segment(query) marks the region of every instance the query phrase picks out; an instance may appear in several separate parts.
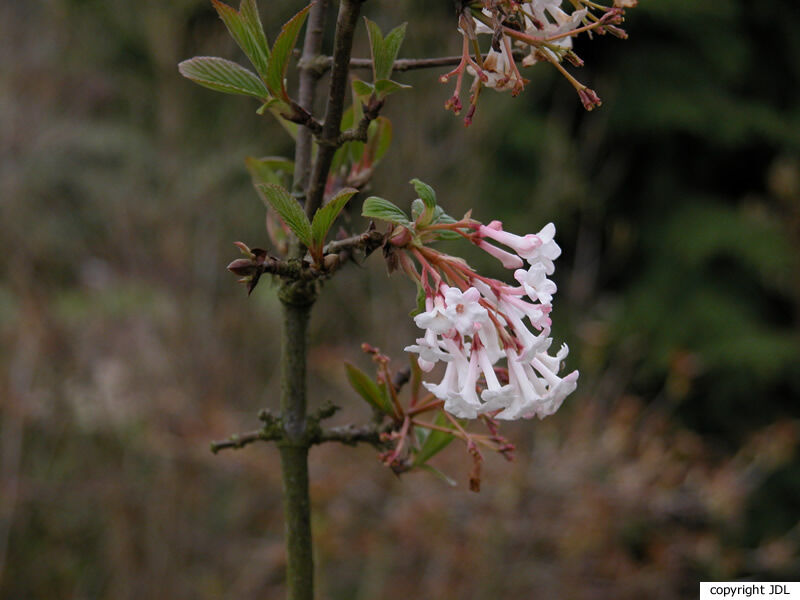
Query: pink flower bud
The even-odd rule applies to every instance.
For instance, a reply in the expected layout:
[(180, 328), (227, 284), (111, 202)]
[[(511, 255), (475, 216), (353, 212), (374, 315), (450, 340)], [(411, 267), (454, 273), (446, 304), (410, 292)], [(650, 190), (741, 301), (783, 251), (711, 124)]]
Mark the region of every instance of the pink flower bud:
[(519, 256), (512, 254), (482, 240), (477, 245), (482, 249), (499, 260), (506, 269), (515, 269), (519, 268), (523, 265), (523, 261)]

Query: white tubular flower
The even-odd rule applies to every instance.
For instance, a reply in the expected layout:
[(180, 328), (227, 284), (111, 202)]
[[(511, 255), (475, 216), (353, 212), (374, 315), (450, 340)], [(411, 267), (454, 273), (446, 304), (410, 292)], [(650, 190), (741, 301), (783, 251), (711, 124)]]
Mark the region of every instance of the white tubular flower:
[(424, 337), (416, 340), (417, 344), (405, 347), (404, 351), (419, 354), (418, 363), (421, 369), (425, 372), (430, 372), (439, 360), (449, 362), (453, 360), (452, 356), (443, 350), (441, 344), (438, 340), (436, 334), (429, 328)]
[[(560, 8), (561, 1), (544, 0), (532, 2), (532, 11), (538, 22), (526, 18), (526, 34), (532, 37), (543, 39), (550, 38), (567, 33), (579, 27), (588, 13), (587, 9), (575, 10), (572, 14), (568, 14)], [(572, 36), (566, 35), (564, 37), (548, 42), (568, 50), (572, 48)], [(527, 67), (537, 63), (536, 49), (531, 46), (531, 53), (523, 59), (522, 64)], [(547, 52), (553, 59), (560, 60), (559, 56), (550, 49), (542, 48), (539, 52)]]
[(510, 384), (517, 392), (515, 401), (494, 417), (503, 420), (513, 420), (535, 411), (537, 405), (543, 402), (543, 395), (546, 391), (545, 387), (538, 381), (530, 366), (522, 362), (519, 354), (510, 348), (507, 352), (509, 378)]
[(445, 333), (453, 329), (453, 323), (446, 314), (446, 308), (443, 296), (437, 294), (432, 302), (430, 298), (426, 298), (426, 307), (427, 311), (419, 314), (414, 317), (415, 322), (419, 328), (430, 330), (438, 334)]
[(537, 301), (543, 304), (551, 304), (553, 295), (557, 290), (555, 283), (547, 278), (546, 269), (545, 265), (541, 263), (533, 264), (527, 271), (520, 269), (514, 272), (514, 278), (522, 285), (526, 293), (531, 300), (535, 302)]
[(560, 362), (568, 353), (568, 347), (564, 344), (555, 357), (538, 354), (531, 362), (531, 366), (539, 373), (547, 384), (547, 394), (545, 398), (546, 402), (537, 407), (535, 413), (540, 419), (550, 415), (557, 411), (566, 397), (576, 389), (579, 374), (576, 370), (560, 379), (557, 374), (560, 369)]
[(531, 342), (523, 347), (519, 360), (528, 365), (537, 355), (545, 354), (552, 344), (552, 339), (549, 335), (549, 330), (544, 330), (543, 332), (533, 338)]
[(486, 351), (492, 364), (496, 363), (499, 359), (503, 357), (504, 353), (500, 346), (496, 327), (492, 324), (480, 328), (477, 333), (479, 340)]
[(502, 312), (506, 326), (510, 328), (515, 337), (526, 347), (535, 337), (535, 336), (522, 321), (524, 314), (504, 299), (502, 299), (498, 305), (498, 310)]
[(458, 367), (456, 361), (450, 361), (447, 365), (443, 379), (439, 384), (434, 384), (427, 382), (423, 382), (424, 387), (436, 397), (442, 400), (446, 400), (452, 395), (458, 392)]
[(483, 250), (499, 260), (506, 269), (516, 269), (524, 265), (522, 260), (519, 256), (512, 254), (493, 245), (482, 239), (477, 245)]
[(496, 304), (498, 301), (498, 296), (491, 287), (484, 282), (479, 279), (475, 279), (471, 282), (472, 286), (479, 290), (484, 299), (493, 304)]
[(480, 237), (488, 237), (514, 250), (520, 257), (525, 258), (542, 245), (542, 240), (535, 235), (529, 234), (521, 236), (507, 232), (502, 229), (502, 223), (497, 220), (490, 222), (488, 226), (479, 226), (478, 233)]
[(543, 352), (537, 356), (538, 360), (546, 366), (551, 372), (558, 373), (561, 369), (561, 363), (567, 358), (569, 351), (567, 344), (563, 343), (555, 356), (551, 356)]
[[(535, 413), (540, 419), (552, 415), (559, 409), (566, 397), (576, 389), (579, 376), (579, 372), (576, 370), (560, 379), (556, 383), (549, 386), (547, 399), (538, 406)], [(534, 414), (524, 414), (523, 416), (530, 418)]]
[(513, 387), (509, 384), (502, 386), (499, 382), (495, 373), (493, 365), (484, 349), (482, 348), (472, 351), (478, 353), (478, 361), (486, 383), (486, 389), (482, 392), (481, 397), (485, 404), (480, 409), (481, 413), (488, 412), (507, 407), (513, 403), (517, 395)]
[(447, 411), (459, 418), (464, 418), (473, 419), (477, 417), (477, 411), (482, 406), (476, 390), (478, 376), (479, 360), (477, 355), (479, 351), (472, 351), (467, 368), (459, 373), (459, 387), (458, 391), (449, 395), (445, 402), (444, 407)]
[(512, 313), (521, 319), (523, 316), (527, 317), (531, 325), (538, 330), (545, 330), (550, 328), (552, 322), (548, 315), (552, 309), (551, 305), (533, 304), (525, 301), (513, 295), (504, 295), (501, 299), (500, 307), (504, 314)]
[(549, 223), (536, 235), (542, 242), (541, 246), (528, 256), (524, 256), (532, 266), (541, 263), (545, 268), (546, 275), (553, 275), (555, 268), (553, 261), (561, 255), (561, 249), (554, 240), (556, 231), (553, 223)]
[[(566, 397), (576, 389), (579, 372), (575, 371), (561, 378), (545, 363), (545, 359), (549, 364), (565, 356), (565, 350), (563, 346), (556, 357), (551, 357), (541, 354), (529, 364), (523, 361), (513, 350), (509, 351), (508, 361), (510, 382), (518, 392), (520, 399), (505, 410), (497, 414), (495, 418), (504, 419), (531, 418), (536, 415), (541, 419), (555, 413), (560, 407)], [(542, 377), (535, 375), (538, 370)]]
[[(489, 79), (483, 83), (486, 87), (493, 88), (499, 91), (506, 91), (513, 90), (520, 87), (524, 83), (520, 80), (518, 71), (513, 67), (513, 58), (509, 58), (506, 53), (505, 44), (501, 44), (501, 52), (499, 52), (491, 48), (483, 62), (483, 71)], [(468, 67), (468, 71), (474, 76), (477, 76), (472, 67)]]
[(489, 320), (487, 309), (480, 305), (481, 293), (474, 287), (470, 287), (462, 293), (458, 288), (452, 287), (445, 290), (445, 303), (446, 307), (445, 314), (450, 320), (457, 331), (463, 336), (470, 336), (480, 329), (482, 324)]
[(464, 380), (469, 366), (467, 358), (461, 348), (452, 340), (445, 337), (442, 341), (451, 358), (447, 365), (443, 379), (440, 383), (435, 385), (423, 381), (424, 386), (439, 399), (446, 400), (459, 392), (459, 383)]

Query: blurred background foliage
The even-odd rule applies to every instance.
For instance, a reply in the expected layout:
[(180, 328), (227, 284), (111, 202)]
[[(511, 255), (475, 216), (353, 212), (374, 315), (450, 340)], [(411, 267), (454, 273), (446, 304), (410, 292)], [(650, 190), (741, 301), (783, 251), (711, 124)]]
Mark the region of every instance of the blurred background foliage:
[[(467, 458), (453, 445), (436, 463), (460, 482), (454, 490), (422, 473), (396, 480), (367, 448), (320, 447), (311, 454), (317, 566), (323, 598), (684, 598), (695, 594), (698, 579), (795, 578), (800, 570), (800, 462), (797, 451), (800, 401), (800, 40), (794, 29), (800, 10), (795, 0), (644, 0), (628, 16), (630, 40), (582, 39), (576, 49), (588, 64), (578, 75), (604, 98), (603, 108), (586, 115), (569, 85), (543, 64), (526, 72), (532, 81), (521, 97), (484, 93), (471, 129), (440, 108), (451, 91), (437, 83), (437, 72), (414, 72), (397, 77), (414, 88), (391, 98), (385, 112), (394, 122), (394, 145), (373, 179), (372, 191), (402, 205), (414, 199), (407, 181), (415, 176), (433, 185), (448, 212), (501, 220), (521, 234), (554, 220), (564, 252), (556, 274), (555, 337), (571, 343), (570, 367), (581, 369), (581, 387), (558, 414), (543, 422), (514, 423), (505, 432), (519, 444), (515, 463), (487, 459), (482, 493), (466, 493)], [(243, 165), (245, 155), (291, 155), (291, 140), (273, 120), (255, 115), (255, 103), (199, 89), (177, 75), (176, 62), (197, 54), (243, 59), (206, 1), (49, 0), (5, 3), (0, 26), (0, 479), (0, 598), (281, 598), (283, 567), (280, 485), (274, 449), (264, 446), (213, 458), (207, 442), (254, 426), (257, 409), (276, 405), (278, 341), (274, 290), (263, 284), (249, 300), (223, 267), (237, 254), (231, 241), (265, 245), (264, 212)], [(415, 291), (397, 277), (388, 278), (378, 256), (328, 283), (313, 318), (311, 384), (314, 403), (331, 398), (344, 405), (341, 423), (367, 418), (343, 379), (342, 357), (369, 366), (357, 349), (366, 340), (397, 356), (415, 333), (408, 315)], [(449, 55), (460, 50), (449, 3), (372, 1), (364, 12), (384, 28), (410, 21), (402, 57)], [(261, 6), (270, 39), (300, 4), (286, 0)], [(467, 257), (499, 277), (498, 267), (465, 250)], [(367, 55), (364, 28), (357, 35), (357, 55)], [(357, 230), (364, 226), (355, 209), (345, 225)]]

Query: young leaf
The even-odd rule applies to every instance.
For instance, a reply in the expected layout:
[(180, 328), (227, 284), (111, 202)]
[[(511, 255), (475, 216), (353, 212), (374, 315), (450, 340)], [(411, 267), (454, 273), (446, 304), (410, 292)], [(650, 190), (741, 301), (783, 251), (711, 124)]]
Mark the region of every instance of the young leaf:
[[(441, 207), (437, 205), (435, 208), (432, 222), (433, 224), (442, 223), (457, 223), (456, 219), (445, 213)], [(461, 239), (461, 236), (457, 232), (444, 230), (437, 233), (437, 238), (445, 240), (452, 240)]]
[[(416, 305), (415, 309), (408, 314), (413, 317), (424, 312), (425, 312), (426, 308), (425, 304), (426, 296), (425, 292), (422, 286), (418, 282), (417, 287)], [(415, 364), (417, 364), (416, 361), (411, 361)]]
[(185, 77), (205, 87), (226, 93), (252, 96), (264, 100), (269, 97), (269, 93), (263, 82), (252, 72), (231, 61), (216, 57), (195, 57), (179, 63), (179, 71)]
[(312, 245), (312, 234), (311, 225), (308, 220), (303, 209), (297, 200), (291, 197), (289, 193), (283, 187), (273, 184), (258, 184), (256, 187), (261, 191), (269, 204), (279, 215), (284, 222), (292, 231), (302, 243), (308, 247)]
[(262, 23), (259, 14), (256, 0), (242, 0), (239, 9), (242, 19), (250, 33), (252, 39), (257, 41), (268, 61), (270, 58), (270, 51), (268, 41), (263, 29)]
[(380, 30), (376, 24), (368, 19), (365, 19), (369, 36), (373, 65), (374, 81), (387, 80), (391, 75), (393, 68), (393, 64), (397, 56), (405, 34), (406, 25), (405, 23), (395, 28), (384, 38)]
[(381, 160), (388, 150), (392, 140), (393, 132), (391, 121), (387, 117), (380, 116), (370, 124), (368, 131), (368, 150), (372, 159), (372, 163), (374, 164)]
[(414, 221), (416, 221), (421, 214), (425, 211), (425, 204), (421, 199), (417, 198), (412, 203), (412, 210), (411, 214)]
[(350, 363), (344, 362), (347, 377), (353, 389), (365, 400), (371, 405), (382, 412), (390, 415), (394, 414), (393, 407), (389, 404), (377, 385), (373, 380), (362, 371)]
[(288, 95), (285, 90), (284, 81), (289, 59), (296, 43), (297, 38), (307, 16), (310, 5), (304, 8), (284, 25), (273, 46), (266, 78), (267, 86), (272, 94), (288, 100)]
[(258, 184), (264, 184), (269, 183), (279, 185), (283, 183), (284, 175), (291, 175), (294, 170), (294, 165), (293, 161), (280, 157), (268, 157), (258, 158), (250, 156), (245, 159), (245, 164), (251, 176), (253, 183), (262, 199), (265, 204), (269, 205), (263, 192), (257, 188)]
[(424, 203), (426, 208), (430, 213), (433, 218), (435, 210), (437, 207), (437, 203), (436, 194), (432, 187), (418, 179), (414, 178), (410, 182), (414, 187), (419, 197)]
[(365, 17), (365, 21), (367, 29), (372, 57), (373, 69), (373, 81), (380, 79), (377, 74), (377, 68), (378, 58), (381, 54), (384, 42), (383, 36), (378, 25)]
[[(422, 385), (423, 373), (417, 359), (417, 357), (410, 353), (408, 354), (411, 376), (409, 386), (412, 399), (415, 403), (419, 399), (419, 395)], [(422, 305), (424, 311), (424, 297), (423, 299)], [(418, 283), (418, 288), (423, 287)], [(414, 430), (420, 431), (419, 427)]]
[(218, 0), (211, 0), (217, 12), (236, 42), (255, 67), (257, 71), (262, 77), (266, 76), (270, 53), (268, 43), (258, 13), (255, 0), (242, 0), (239, 11)]
[[(425, 464), (431, 458), (445, 448), (455, 438), (452, 434), (441, 431), (437, 430), (432, 430), (417, 453), (414, 462), (415, 467)], [(448, 420), (440, 410), (433, 424), (442, 427), (448, 427)]]
[(355, 78), (352, 83), (353, 94), (358, 98), (360, 104), (364, 105), (368, 104), (370, 98), (375, 91), (375, 87), (371, 84)]
[(312, 240), (314, 246), (322, 246), (330, 228), (340, 213), (347, 203), (359, 190), (352, 188), (343, 188), (324, 206), (315, 212), (312, 223)]
[(376, 80), (388, 79), (391, 75), (393, 68), (393, 64), (396, 59), (403, 41), (407, 24), (403, 23), (389, 32), (384, 39), (381, 51), (381, 55), (376, 62)]
[(412, 87), (409, 85), (403, 84), (387, 79), (380, 79), (375, 82), (374, 86), (377, 96), (382, 99), (390, 94), (403, 89), (408, 89)]
[[(429, 186), (420, 180), (415, 178), (409, 182), (413, 185), (419, 197), (411, 206), (416, 205), (416, 209), (412, 215), (420, 225), (428, 225), (434, 219), (437, 206), (436, 201), (436, 196), (434, 190)], [(422, 207), (418, 206), (421, 202)]]
[(373, 196), (366, 199), (363, 204), (362, 211), (362, 216), (369, 218), (377, 219), (401, 225), (408, 226), (410, 222), (407, 215), (398, 207), (389, 201), (378, 197)]
[[(347, 142), (337, 149), (332, 160), (330, 169), (332, 173), (338, 173), (346, 163), (349, 156), (351, 143), (353, 142)], [(343, 131), (352, 127), (354, 120), (354, 107), (351, 106), (344, 111), (341, 121), (341, 130)]]
[(423, 464), (421, 465), (417, 465), (417, 468), (420, 468), (430, 473), (438, 478), (446, 484), (452, 487), (457, 487), (457, 482), (453, 479), (438, 469), (428, 464)]
[(295, 140), (297, 139), (299, 125), (293, 122), (287, 120), (281, 116), (281, 111), (278, 106), (270, 106), (269, 109), (271, 113), (286, 132)]

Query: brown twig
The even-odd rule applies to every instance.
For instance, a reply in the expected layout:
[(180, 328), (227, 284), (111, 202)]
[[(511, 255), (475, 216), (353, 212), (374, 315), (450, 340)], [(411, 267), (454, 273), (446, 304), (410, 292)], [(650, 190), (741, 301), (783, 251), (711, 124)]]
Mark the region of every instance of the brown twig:
[(326, 184), (332, 160), (337, 148), (345, 97), (348, 86), (348, 78), (354, 33), (363, 0), (342, 0), (340, 4), (335, 37), (328, 99), (322, 132), (317, 138), (319, 148), (312, 170), (305, 204), (306, 214), (312, 216), (322, 204)]
[(378, 117), (380, 111), (384, 103), (383, 99), (370, 104), (371, 105), (365, 108), (364, 113), (357, 126), (356, 126), (341, 133), (337, 141), (338, 147), (349, 141), (357, 141), (366, 142), (370, 123)]
[(291, 101), (291, 107), (294, 112), (287, 114), (282, 114), (283, 117), (290, 121), (306, 127), (313, 135), (319, 135), (322, 131), (322, 124), (307, 110), (294, 101)]
[[(403, 72), (407, 71), (458, 65), (462, 59), (462, 55), (421, 59), (398, 59), (393, 64), (393, 72)], [(350, 62), (350, 67), (354, 69), (363, 69), (372, 68), (372, 59), (364, 58), (353, 58)], [(331, 57), (322, 57), (319, 62), (319, 67), (325, 70), (329, 69), (332, 61)], [(515, 50), (513, 54), (515, 58), (521, 58), (526, 54), (520, 50)]]
[(379, 427), (372, 425), (359, 426), (349, 425), (320, 430), (319, 434), (312, 442), (318, 444), (329, 442), (337, 442), (349, 445), (355, 445), (359, 443), (368, 443), (380, 449), (385, 448), (386, 444), (381, 438), (382, 434), (388, 432), (391, 428), (391, 423), (387, 426)]
[(385, 235), (373, 227), (361, 234), (339, 240), (332, 241), (325, 245), (323, 249), (323, 254), (337, 254), (343, 252), (351, 252), (355, 250), (361, 250), (368, 254), (381, 246), (384, 242)]
[(263, 430), (253, 431), (239, 434), (235, 434), (224, 440), (211, 442), (211, 451), (215, 454), (224, 449), (239, 449), (258, 441), (278, 441), (283, 435), (279, 432), (273, 432), (269, 433)]

